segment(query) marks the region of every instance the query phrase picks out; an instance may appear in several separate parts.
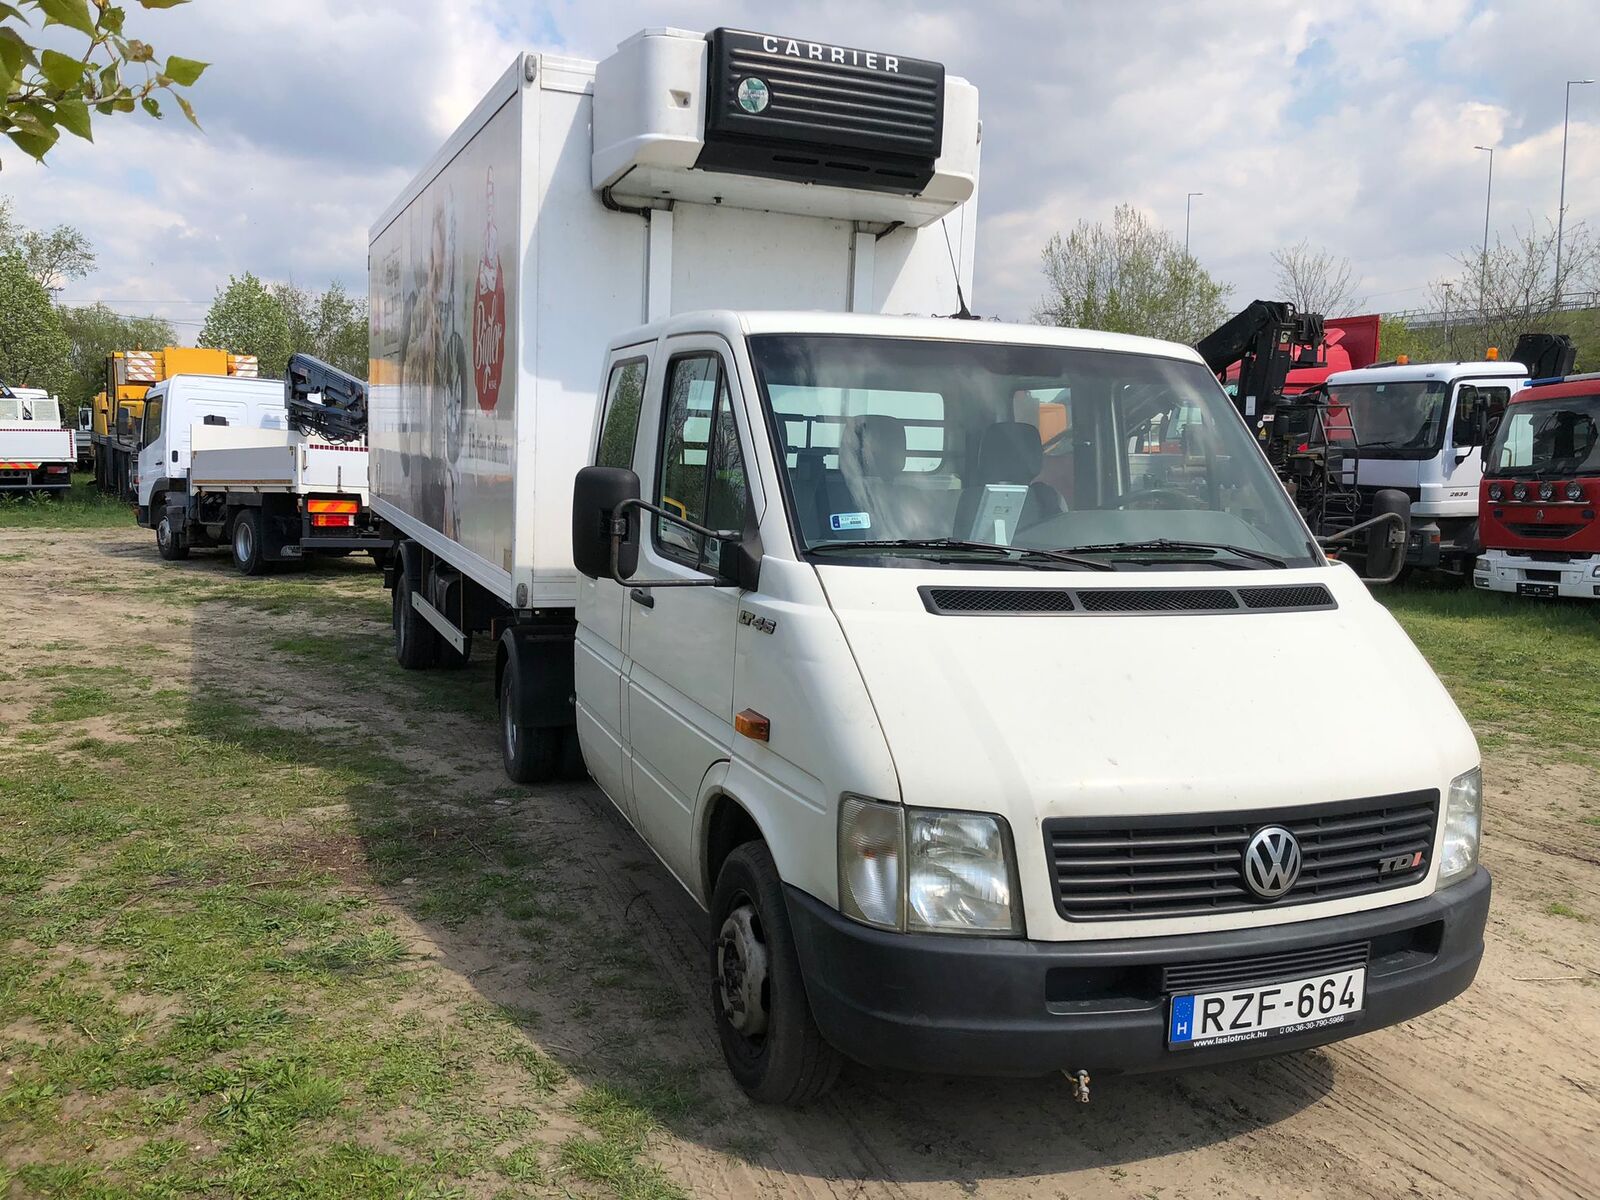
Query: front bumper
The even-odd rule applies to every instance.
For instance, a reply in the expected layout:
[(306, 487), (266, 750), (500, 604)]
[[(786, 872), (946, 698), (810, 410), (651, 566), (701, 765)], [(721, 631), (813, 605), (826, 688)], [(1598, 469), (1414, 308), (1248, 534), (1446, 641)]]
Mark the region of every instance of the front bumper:
[[(850, 921), (804, 892), (788, 888), (789, 913), (813, 1014), (824, 1037), (846, 1055), (862, 1063), (886, 1068), (964, 1075), (1035, 1076), (1079, 1069), (1106, 1074), (1164, 1071), (1306, 1049), (1409, 1019), (1443, 1004), (1470, 986), (1480, 962), (1491, 887), (1488, 873), (1480, 867), (1473, 877), (1424, 899), (1365, 912), (1286, 925), (1204, 934), (1074, 943), (897, 933), (872, 929)], [(1362, 941), (1372, 942), (1363, 1011), (1344, 1024), (1275, 1038), (1175, 1051), (1167, 1048), (1168, 997), (1161, 990), (1162, 968), (1290, 953)]]
[(1582, 599), (1600, 599), (1600, 555), (1562, 563), (1551, 563), (1504, 551), (1491, 551), (1478, 559), (1473, 572), (1474, 587), (1480, 590)]

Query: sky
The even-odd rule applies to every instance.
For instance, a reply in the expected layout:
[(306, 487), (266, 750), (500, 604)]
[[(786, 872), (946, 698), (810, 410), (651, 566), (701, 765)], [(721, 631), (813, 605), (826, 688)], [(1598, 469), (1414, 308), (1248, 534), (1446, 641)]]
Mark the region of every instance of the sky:
[[(1564, 80), (1600, 76), (1600, 0), (1261, 0), (1257, 2), (1002, 0), (790, 0), (784, 3), (691, 0), (552, 2), (529, 0), (199, 0), (166, 11), (129, 7), (128, 32), (158, 49), (213, 63), (190, 95), (205, 131), (194, 131), (176, 112), (159, 123), (140, 114), (97, 120), (94, 145), (66, 136), (42, 167), (8, 146), (0, 151), (0, 188), (29, 226), (69, 222), (87, 232), (100, 255), (96, 271), (61, 294), (67, 304), (102, 300), (122, 312), (163, 314), (191, 342), (217, 289), (234, 273), (365, 292), (367, 229), (520, 51), (549, 51), (598, 59), (638, 28), (663, 25), (703, 31), (722, 24), (937, 60), (978, 86), (984, 126), (974, 311), (1025, 320), (1041, 296), (1040, 252), (1050, 235), (1130, 203), (1182, 238), (1187, 193), (1193, 192), (1191, 249), (1239, 304), (1274, 296), (1271, 251), (1304, 239), (1351, 259), (1369, 310), (1394, 311), (1426, 304), (1428, 282), (1454, 272), (1452, 257), (1481, 244), (1489, 157), (1473, 145), (1495, 146), (1490, 237), (1557, 215)], [(1600, 85), (1572, 88), (1566, 223), (1600, 225)]]

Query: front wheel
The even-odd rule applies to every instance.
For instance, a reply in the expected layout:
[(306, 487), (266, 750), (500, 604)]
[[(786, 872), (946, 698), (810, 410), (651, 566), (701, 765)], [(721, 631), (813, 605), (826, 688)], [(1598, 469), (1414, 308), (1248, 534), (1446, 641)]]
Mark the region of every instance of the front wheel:
[(715, 1023), (728, 1068), (742, 1088), (756, 1101), (797, 1107), (820, 1098), (833, 1087), (844, 1059), (823, 1039), (812, 1016), (793, 939), (782, 884), (767, 846), (756, 840), (739, 846), (728, 856), (719, 873), (711, 905), (712, 948), (710, 994)]
[(189, 546), (186, 540), (178, 530), (170, 514), (163, 514), (158, 523), (155, 531), (158, 551), (162, 560), (173, 561), (187, 559), (189, 552)]

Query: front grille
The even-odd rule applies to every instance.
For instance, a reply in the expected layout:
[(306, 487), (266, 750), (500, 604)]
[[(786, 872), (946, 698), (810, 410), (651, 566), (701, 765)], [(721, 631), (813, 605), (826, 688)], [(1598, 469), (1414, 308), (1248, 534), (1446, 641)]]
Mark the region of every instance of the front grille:
[(1231, 590), (1223, 588), (1098, 588), (1080, 590), (1079, 601), (1086, 612), (1202, 612), (1235, 611), (1241, 606)]
[(1226, 988), (1242, 984), (1264, 984), (1286, 979), (1308, 977), (1367, 966), (1370, 944), (1365, 941), (1272, 954), (1204, 963), (1172, 965), (1163, 969), (1162, 990), (1167, 993), (1180, 994)]
[(1309, 585), (1280, 585), (1228, 588), (1025, 588), (923, 587), (918, 590), (928, 611), (936, 615), (1026, 615), (1163, 614), (1169, 613), (1204, 614), (1329, 609), (1338, 607), (1330, 591), (1321, 584)]
[(1569, 537), (1581, 531), (1585, 527), (1581, 525), (1508, 523), (1507, 527), (1518, 536), (1533, 539), (1557, 539)]
[(922, 590), (925, 603), (930, 612), (941, 614), (966, 614), (975, 613), (1025, 615), (1044, 615), (1075, 611), (1071, 593), (1063, 589), (983, 588), (927, 587)]
[[(1184, 916), (1301, 904), (1359, 895), (1407, 886), (1425, 877), (1429, 869), (1438, 809), (1438, 792), (1426, 791), (1331, 804), (1243, 813), (1144, 817), (1121, 822), (1100, 818), (1055, 818), (1044, 822), (1045, 849), (1054, 881), (1058, 911), (1065, 919), (1085, 921)], [(1242, 865), (1245, 846), (1258, 829), (1274, 824), (1288, 828), (1301, 844), (1302, 868), (1294, 887), (1277, 900), (1262, 900), (1245, 886)], [(1380, 875), (1382, 862), (1411, 854), (1415, 864)]]
[(1315, 609), (1336, 607), (1328, 588), (1320, 585), (1286, 585), (1245, 588), (1239, 589), (1239, 595), (1246, 607), (1253, 609)]

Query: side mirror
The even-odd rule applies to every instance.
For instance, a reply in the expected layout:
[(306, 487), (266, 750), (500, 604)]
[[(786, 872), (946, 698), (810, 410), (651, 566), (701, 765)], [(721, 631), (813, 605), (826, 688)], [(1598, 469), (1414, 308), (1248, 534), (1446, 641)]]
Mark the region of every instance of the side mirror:
[(1363, 578), (1372, 582), (1389, 583), (1398, 576), (1403, 565), (1409, 538), (1411, 503), (1408, 494), (1397, 489), (1382, 489), (1375, 494), (1373, 505), (1373, 523), (1367, 532), (1366, 560)]
[(749, 536), (742, 540), (722, 542), (718, 559), (717, 570), (719, 579), (732, 583), (742, 590), (753, 591), (758, 589), (761, 559), (761, 553), (758, 543)]
[[(572, 512), (572, 551), (576, 569), (589, 579), (612, 578), (613, 519), (616, 510), (627, 501), (638, 501), (640, 494), (640, 481), (636, 473), (626, 468), (591, 466), (580, 469), (575, 479)], [(630, 578), (637, 569), (639, 550), (639, 524), (637, 508), (625, 512), (625, 531), (617, 547), (616, 574), (622, 578)]]

